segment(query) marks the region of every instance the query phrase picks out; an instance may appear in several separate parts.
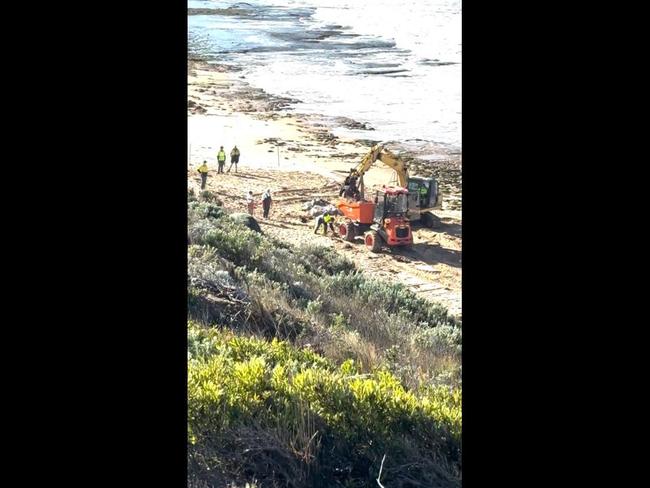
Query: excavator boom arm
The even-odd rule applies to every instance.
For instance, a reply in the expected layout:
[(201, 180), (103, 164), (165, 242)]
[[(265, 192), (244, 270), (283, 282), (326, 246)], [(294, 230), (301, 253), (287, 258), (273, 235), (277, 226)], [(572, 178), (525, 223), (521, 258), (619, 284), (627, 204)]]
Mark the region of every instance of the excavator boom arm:
[(388, 166), (395, 170), (397, 174), (399, 187), (408, 188), (408, 172), (406, 167), (403, 161), (397, 156), (388, 150), (384, 149), (378, 154), (378, 159)]
[(407, 188), (408, 180), (408, 171), (403, 161), (396, 155), (383, 147), (382, 145), (378, 144), (371, 149), (362, 160), (355, 170), (360, 178), (364, 175), (377, 160), (379, 160), (394, 170), (397, 174), (398, 182), (401, 187)]

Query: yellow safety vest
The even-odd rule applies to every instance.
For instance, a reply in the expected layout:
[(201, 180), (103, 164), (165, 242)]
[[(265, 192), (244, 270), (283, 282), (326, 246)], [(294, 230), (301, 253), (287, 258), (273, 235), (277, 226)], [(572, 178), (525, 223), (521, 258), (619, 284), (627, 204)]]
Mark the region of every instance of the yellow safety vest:
[(224, 151), (219, 151), (217, 158), (218, 158), (218, 161), (223, 162), (225, 162), (226, 158), (226, 155)]
[(329, 223), (332, 219), (332, 216), (328, 214), (325, 214), (324, 217), (324, 221), (325, 223)]
[(202, 173), (206, 173), (208, 172), (208, 168), (207, 165), (203, 164), (198, 169), (199, 172)]

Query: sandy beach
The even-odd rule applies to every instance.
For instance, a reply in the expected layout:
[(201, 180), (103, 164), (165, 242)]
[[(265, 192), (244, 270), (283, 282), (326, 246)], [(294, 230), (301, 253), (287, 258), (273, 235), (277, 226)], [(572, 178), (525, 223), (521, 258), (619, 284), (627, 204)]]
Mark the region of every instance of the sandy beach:
[[(256, 216), (264, 231), (296, 243), (317, 241), (323, 245), (334, 246), (352, 259), (366, 272), (386, 280), (401, 282), (423, 297), (444, 304), (452, 314), (461, 315), (462, 184), (460, 157), (431, 162), (412, 159), (408, 153), (400, 153), (409, 163), (411, 175), (437, 177), (443, 194), (443, 209), (435, 212), (442, 222), (438, 229), (414, 228), (414, 245), (412, 249), (371, 254), (361, 243), (351, 244), (333, 236), (313, 235), (313, 218), (302, 208), (305, 203), (317, 197), (333, 202), (337, 199), (339, 186), (350, 169), (357, 164), (375, 142), (371, 130), (363, 130), (370, 139), (347, 139), (333, 135), (329, 126), (313, 114), (301, 114), (299, 101), (272, 96), (249, 84), (234, 67), (190, 61), (188, 68), (188, 185), (197, 191), (201, 186), (196, 168), (205, 160), (209, 167), (208, 189), (214, 192), (226, 208), (233, 211), (244, 211), (244, 195), (250, 189), (258, 196), (269, 187), (274, 197), (270, 220), (261, 219), (261, 209)], [(229, 152), (236, 143), (241, 152), (238, 173), (217, 174), (216, 154), (222, 144), (228, 156), (225, 169), (230, 165)], [(395, 178), (392, 170), (378, 162), (364, 177), (367, 188), (388, 184)], [(342, 118), (337, 122), (351, 128), (364, 129), (354, 120)]]

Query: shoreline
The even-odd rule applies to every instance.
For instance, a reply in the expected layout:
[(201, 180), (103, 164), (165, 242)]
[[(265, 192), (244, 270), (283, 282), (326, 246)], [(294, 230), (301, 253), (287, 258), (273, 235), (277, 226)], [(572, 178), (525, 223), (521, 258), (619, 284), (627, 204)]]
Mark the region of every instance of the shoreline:
[[(295, 98), (273, 95), (261, 89), (250, 85), (243, 74), (236, 74), (244, 71), (241, 67), (233, 64), (212, 62), (198, 57), (190, 57), (188, 61), (188, 74), (190, 79), (196, 72), (209, 73), (221, 73), (223, 78), (227, 79), (230, 85), (236, 88), (237, 95), (243, 99), (241, 103), (233, 108), (240, 112), (247, 113), (264, 113), (277, 112), (269, 117), (274, 119), (282, 114), (290, 114), (301, 119), (305, 129), (326, 128), (333, 137), (351, 141), (357, 141), (369, 147), (380, 141), (372, 136), (375, 129), (370, 123), (358, 121), (346, 116), (307, 112), (301, 113), (299, 109), (302, 101)], [(419, 164), (433, 164), (442, 163), (461, 166), (462, 157), (462, 149), (446, 143), (430, 141), (416, 138), (404, 140), (390, 140), (382, 141), (389, 145), (395, 145), (394, 152), (404, 152), (407, 156), (417, 158)], [(337, 137), (333, 132), (341, 129), (359, 131), (359, 134), (345, 134)], [(192, 106), (190, 112), (199, 114), (206, 113), (203, 106)], [(219, 96), (230, 97), (224, 93), (212, 93)], [(428, 145), (426, 149), (420, 148), (424, 144)], [(427, 158), (426, 152), (430, 153)]]
[[(349, 169), (357, 165), (372, 146), (380, 141), (372, 139), (372, 127), (346, 117), (327, 117), (322, 115), (300, 113), (300, 100), (272, 95), (259, 88), (250, 85), (241, 73), (241, 68), (228, 64), (216, 64), (191, 57), (188, 61), (188, 155), (191, 167), (197, 166), (205, 159), (210, 167), (216, 169), (216, 153), (222, 143), (227, 154), (235, 143), (241, 151), (241, 167), (310, 171), (342, 181)], [(444, 194), (443, 209), (462, 210), (462, 154), (438, 148), (437, 159), (423, 159), (417, 156), (417, 151), (409, 150), (409, 142), (385, 141), (388, 147), (408, 162), (411, 175), (436, 177)], [(379, 186), (389, 183), (393, 177), (393, 171), (379, 163), (364, 177), (368, 186)], [(333, 133), (339, 127), (360, 131), (369, 138), (337, 136)]]

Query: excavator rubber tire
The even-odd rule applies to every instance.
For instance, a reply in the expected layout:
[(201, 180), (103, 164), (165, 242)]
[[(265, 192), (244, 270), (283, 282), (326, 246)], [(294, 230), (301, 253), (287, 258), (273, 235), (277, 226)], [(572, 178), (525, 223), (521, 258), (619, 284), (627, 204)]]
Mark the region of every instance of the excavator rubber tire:
[(366, 246), (371, 252), (376, 253), (381, 250), (381, 238), (376, 231), (369, 231), (364, 234), (364, 242)]
[(338, 234), (341, 238), (346, 239), (347, 237), (347, 228), (345, 223), (338, 223)]
[(353, 242), (355, 237), (355, 225), (349, 222), (347, 223), (343, 223), (339, 224), (339, 235), (345, 240), (349, 242)]

